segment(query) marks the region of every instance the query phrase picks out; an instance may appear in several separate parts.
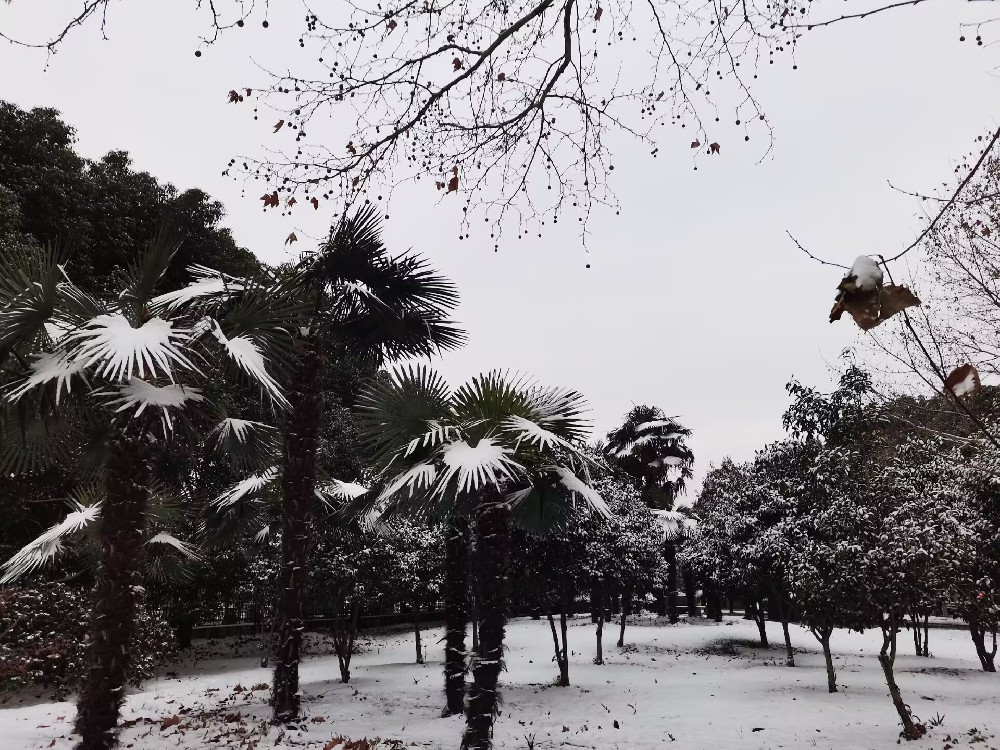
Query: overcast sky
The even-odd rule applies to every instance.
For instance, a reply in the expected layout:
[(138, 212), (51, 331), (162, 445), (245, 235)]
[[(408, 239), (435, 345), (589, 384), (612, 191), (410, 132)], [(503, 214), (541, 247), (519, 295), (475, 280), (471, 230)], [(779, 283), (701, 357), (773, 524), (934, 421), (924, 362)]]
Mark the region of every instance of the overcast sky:
[[(590, 399), (596, 435), (613, 427), (634, 403), (657, 404), (693, 430), (698, 476), (727, 455), (745, 459), (766, 442), (780, 437), (788, 378), (827, 388), (840, 352), (862, 336), (848, 322), (826, 323), (839, 273), (807, 260), (784, 235), (788, 228), (816, 253), (849, 265), (858, 253), (893, 253), (909, 244), (921, 228), (920, 207), (886, 183), (926, 192), (949, 180), (955, 162), (986, 127), (996, 127), (1000, 83), (991, 68), (992, 49), (959, 42), (959, 21), (974, 18), (969, 8), (939, 2), (812, 32), (798, 52), (798, 71), (780, 63), (769, 67), (756, 89), (775, 129), (774, 152), (761, 163), (764, 147), (731, 130), (719, 156), (701, 160), (698, 172), (683, 147), (650, 161), (646, 148), (623, 141), (616, 151), (614, 187), (623, 206), (622, 214), (596, 213), (585, 249), (571, 226), (538, 239), (508, 242), (497, 254), (489, 241), (459, 241), (456, 210), (435, 193), (413, 190), (394, 205), (384, 234), (391, 248), (420, 250), (458, 284), (464, 298), (457, 316), (470, 332), (469, 345), (438, 363), (452, 384), (496, 366), (524, 371), (547, 383), (574, 386)], [(0, 45), (0, 97), (24, 107), (56, 107), (78, 131), (80, 152), (94, 158), (113, 148), (130, 151), (137, 167), (183, 188), (200, 187), (224, 203), (235, 239), (269, 263), (289, 257), (283, 242), (290, 231), (319, 237), (331, 215), (264, 215), (257, 188), (220, 176), (231, 155), (259, 153), (273, 122), (226, 103), (228, 90), (265, 82), (251, 58), (292, 54), (303, 14), (298, 2), (272, 3), (269, 30), (255, 22), (228, 34), (198, 60), (193, 54), (205, 19), (193, 15), (193, 0), (138, 0), (112, 5), (105, 42), (96, 25), (75, 32), (46, 67), (45, 53)], [(39, 38), (80, 2), (18, 0), (0, 7), (0, 31)], [(831, 12), (845, 13), (846, 3), (829, 3)]]

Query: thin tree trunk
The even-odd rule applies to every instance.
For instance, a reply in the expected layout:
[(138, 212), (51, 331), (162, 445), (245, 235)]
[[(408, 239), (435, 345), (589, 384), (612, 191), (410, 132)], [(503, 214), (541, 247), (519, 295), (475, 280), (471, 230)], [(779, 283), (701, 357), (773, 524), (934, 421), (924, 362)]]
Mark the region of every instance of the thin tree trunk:
[(775, 594), (776, 601), (782, 628), (786, 654), (786, 666), (795, 667), (794, 654), (790, 639), (789, 626), (787, 610), (783, 597), (779, 594)]
[(462, 746), (474, 750), (487, 750), (491, 747), (493, 723), (499, 707), (498, 678), (504, 667), (503, 657), (504, 635), (508, 601), (511, 512), (498, 488), (494, 486), (486, 486), (477, 508), (476, 529), (477, 536), (476, 547), (476, 586), (480, 643), (480, 648), (473, 661), (473, 677), (466, 714), (467, 720)]
[(756, 623), (759, 633), (760, 642), (763, 648), (768, 648), (769, 644), (766, 629), (766, 614), (763, 607), (758, 599), (748, 596), (745, 607), (747, 615)]
[(836, 678), (836, 673), (834, 668), (832, 654), (830, 646), (830, 639), (832, 634), (832, 630), (828, 628), (812, 631), (814, 635), (821, 644), (823, 651), (828, 681), (828, 692), (833, 693), (838, 692)]
[(919, 657), (923, 655), (922, 632), (920, 624), (920, 615), (915, 612), (910, 615), (912, 630), (912, 636), (914, 643), (915, 655)]
[(603, 630), (605, 617), (604, 585), (603, 580), (598, 580), (594, 585), (594, 590), (597, 595), (597, 609), (598, 615), (596, 633), (596, 655), (593, 663), (599, 665), (603, 665)]
[[(995, 658), (997, 651), (997, 630), (995, 627), (988, 631), (986, 627), (982, 625), (977, 621), (972, 620), (968, 623), (970, 633), (976, 649), (977, 655), (979, 657), (983, 671), (990, 672), (996, 672), (995, 662)], [(987, 632), (992, 632), (992, 649), (987, 651), (985, 637)]]
[(417, 664), (424, 664), (424, 657), (421, 642), (420, 617), (420, 605), (419, 601), (416, 601), (413, 606), (414, 627), (415, 637), (416, 659)]
[(596, 588), (596, 584), (592, 583), (590, 590), (590, 596), (591, 622), (595, 624), (598, 622), (598, 596)]
[(925, 614), (923, 621), (923, 657), (929, 657), (929, 614)]
[(667, 613), (670, 623), (676, 624), (679, 620), (678, 607), (678, 575), (676, 555), (676, 548), (674, 542), (670, 541), (665, 544), (665, 552), (668, 570), (667, 573)]
[(567, 622), (570, 605), (570, 600), (568, 586), (564, 583), (561, 593), (560, 602), (560, 622), (562, 645), (562, 660), (560, 666), (560, 686), (569, 686), (568, 656), (569, 658), (568, 643)]
[(346, 621), (339, 621), (340, 632), (335, 635), (335, 643), (342, 683), (348, 683), (351, 675), (350, 668), (358, 627), (361, 609), (360, 599), (355, 596), (352, 600), (350, 614)]
[(86, 659), (87, 666), (77, 704), (76, 732), (82, 735), (77, 750), (108, 750), (117, 744), (116, 729), (124, 697), (126, 674), (132, 656), (130, 646), (136, 627), (136, 613), (141, 575), (140, 563), (151, 474), (148, 457), (140, 447), (126, 445), (114, 445), (106, 476), (106, 496), (100, 522), (100, 560), (91, 604), (93, 613)]
[(323, 364), (320, 341), (317, 337), (313, 349), (302, 355), (292, 379), (288, 398), (293, 408), (287, 424), (282, 482), (281, 545), (281, 560), (277, 617), (278, 640), (272, 691), (273, 713), (275, 721), (287, 722), (298, 717), (300, 708), (299, 679), (299, 666), (304, 618), (304, 603), (308, 578), (308, 567), (314, 510), (316, 501), (315, 491), (317, 470), (316, 458), (319, 432), (324, 406), (322, 387)]
[(461, 514), (453, 513), (446, 528), (446, 561), (444, 587), (445, 611), (445, 682), (446, 704), (443, 715), (457, 714), (464, 711), (466, 660), (465, 648), (467, 623), (469, 615), (468, 547), (469, 539), (469, 520)]
[(893, 666), (896, 653), (896, 644), (898, 629), (898, 624), (894, 615), (890, 615), (890, 622), (883, 625), (883, 645), (879, 654), (879, 661), (883, 669), (890, 696), (900, 718), (903, 728), (902, 736), (907, 740), (917, 739), (924, 733), (914, 723), (908, 708), (902, 698), (901, 693), (894, 679)]
[(626, 625), (628, 616), (632, 613), (632, 607), (633, 591), (631, 587), (627, 587), (622, 594), (622, 603), (620, 619), (620, 631), (617, 646), (620, 648), (624, 647), (624, 638)]
[(688, 617), (698, 617), (699, 611), (696, 599), (697, 595), (697, 590), (693, 572), (686, 568), (683, 572), (683, 577), (686, 599), (686, 605)]

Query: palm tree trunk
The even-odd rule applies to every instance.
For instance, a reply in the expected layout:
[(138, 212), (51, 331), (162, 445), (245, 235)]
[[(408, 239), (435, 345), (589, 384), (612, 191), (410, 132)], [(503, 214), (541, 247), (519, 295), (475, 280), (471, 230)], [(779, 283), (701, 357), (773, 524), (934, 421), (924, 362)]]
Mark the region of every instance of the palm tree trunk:
[(469, 520), (464, 516), (455, 512), (449, 519), (445, 532), (445, 551), (446, 557), (444, 587), (445, 613), (445, 682), (446, 704), (443, 715), (460, 714), (464, 709), (466, 661), (466, 631), (469, 614), (468, 579), (468, 558)]
[(304, 609), (313, 518), (316, 500), (315, 492), (317, 469), (316, 455), (324, 402), (322, 390), (323, 363), (318, 338), (314, 348), (302, 355), (294, 375), (288, 397), (293, 407), (286, 430), (282, 484), (283, 493), (281, 523), (282, 540), (277, 619), (278, 642), (273, 681), (273, 713), (275, 721), (286, 722), (298, 717), (300, 704), (299, 689), (299, 665), (304, 618)]
[(479, 627), (480, 648), (473, 661), (473, 679), (467, 709), (467, 723), (462, 746), (474, 750), (489, 750), (492, 743), (492, 727), (499, 705), (497, 682), (504, 665), (503, 658), (504, 634), (508, 601), (511, 512), (498, 488), (489, 485), (484, 490), (477, 509), (476, 528), (476, 586)]
[(124, 695), (127, 668), (131, 660), (130, 645), (136, 626), (136, 613), (141, 576), (140, 563), (150, 482), (150, 465), (146, 452), (138, 446), (116, 444), (107, 469), (106, 486), (107, 494), (102, 511), (99, 530), (101, 550), (92, 602), (93, 612), (90, 640), (86, 655), (87, 668), (79, 696), (75, 729), (82, 736), (76, 750), (107, 750), (117, 745), (116, 728)]

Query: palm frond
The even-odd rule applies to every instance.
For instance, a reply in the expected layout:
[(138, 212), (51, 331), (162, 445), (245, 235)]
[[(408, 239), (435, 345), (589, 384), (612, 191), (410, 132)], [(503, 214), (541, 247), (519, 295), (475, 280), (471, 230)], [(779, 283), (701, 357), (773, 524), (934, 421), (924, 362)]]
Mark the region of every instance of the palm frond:
[(413, 440), (422, 438), (435, 427), (448, 408), (450, 391), (441, 374), (422, 364), (399, 366), (376, 380), (360, 395), (357, 411), (362, 438), (377, 464), (384, 464), (398, 454), (415, 454), (411, 444)]
[(99, 502), (89, 506), (74, 502), (74, 510), (60, 523), (50, 528), (23, 548), (0, 567), (0, 584), (8, 584), (26, 575), (51, 563), (64, 551), (66, 539), (82, 531), (99, 519), (101, 507)]
[(192, 302), (208, 300), (215, 302), (227, 300), (246, 289), (247, 281), (195, 263), (186, 269), (196, 279), (180, 289), (162, 294), (151, 300), (150, 307), (154, 312), (174, 312)]
[(74, 344), (73, 356), (102, 377), (118, 382), (129, 380), (135, 376), (142, 377), (161, 375), (173, 381), (174, 367), (198, 372), (183, 350), (191, 337), (190, 332), (176, 327), (173, 322), (155, 316), (136, 328), (120, 313), (96, 316), (82, 328), (67, 335)]
[(280, 470), (278, 466), (273, 466), (260, 473), (253, 475), (235, 484), (212, 501), (212, 506), (223, 507), (234, 505), (243, 498), (251, 495), (255, 495), (276, 481), (280, 475)]
[(231, 361), (240, 371), (248, 376), (275, 402), (283, 406), (288, 406), (288, 402), (281, 388), (268, 371), (267, 366), (267, 361), (258, 340), (246, 334), (235, 336), (231, 338), (226, 335), (218, 323), (214, 323), (213, 334)]
[(138, 328), (145, 316), (147, 309), (154, 298), (155, 289), (162, 279), (181, 244), (180, 235), (174, 223), (166, 222), (160, 225), (140, 256), (128, 266), (124, 273), (120, 303), (121, 308), (130, 321)]
[(225, 460), (237, 470), (252, 471), (267, 465), (272, 465), (277, 460), (280, 444), (280, 434), (275, 427), (259, 422), (226, 417), (219, 422), (209, 433), (208, 438), (216, 454)]
[(68, 256), (68, 249), (64, 246), (48, 246), (44, 248), (5, 248), (4, 252), (9, 253), (0, 264), (0, 366), (18, 345), (34, 342), (44, 330), (44, 326), (55, 314), (58, 302), (58, 288), (62, 273), (62, 265)]

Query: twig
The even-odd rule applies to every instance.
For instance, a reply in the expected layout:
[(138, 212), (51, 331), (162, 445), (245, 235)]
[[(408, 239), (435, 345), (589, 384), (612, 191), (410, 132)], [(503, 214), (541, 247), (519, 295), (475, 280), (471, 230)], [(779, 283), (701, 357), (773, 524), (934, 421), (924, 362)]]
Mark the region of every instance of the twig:
[(789, 230), (786, 230), (786, 234), (791, 238), (798, 248), (810, 258), (824, 265), (836, 267), (846, 270), (850, 270), (849, 267), (839, 264), (824, 260), (815, 256), (811, 253), (793, 236)]

